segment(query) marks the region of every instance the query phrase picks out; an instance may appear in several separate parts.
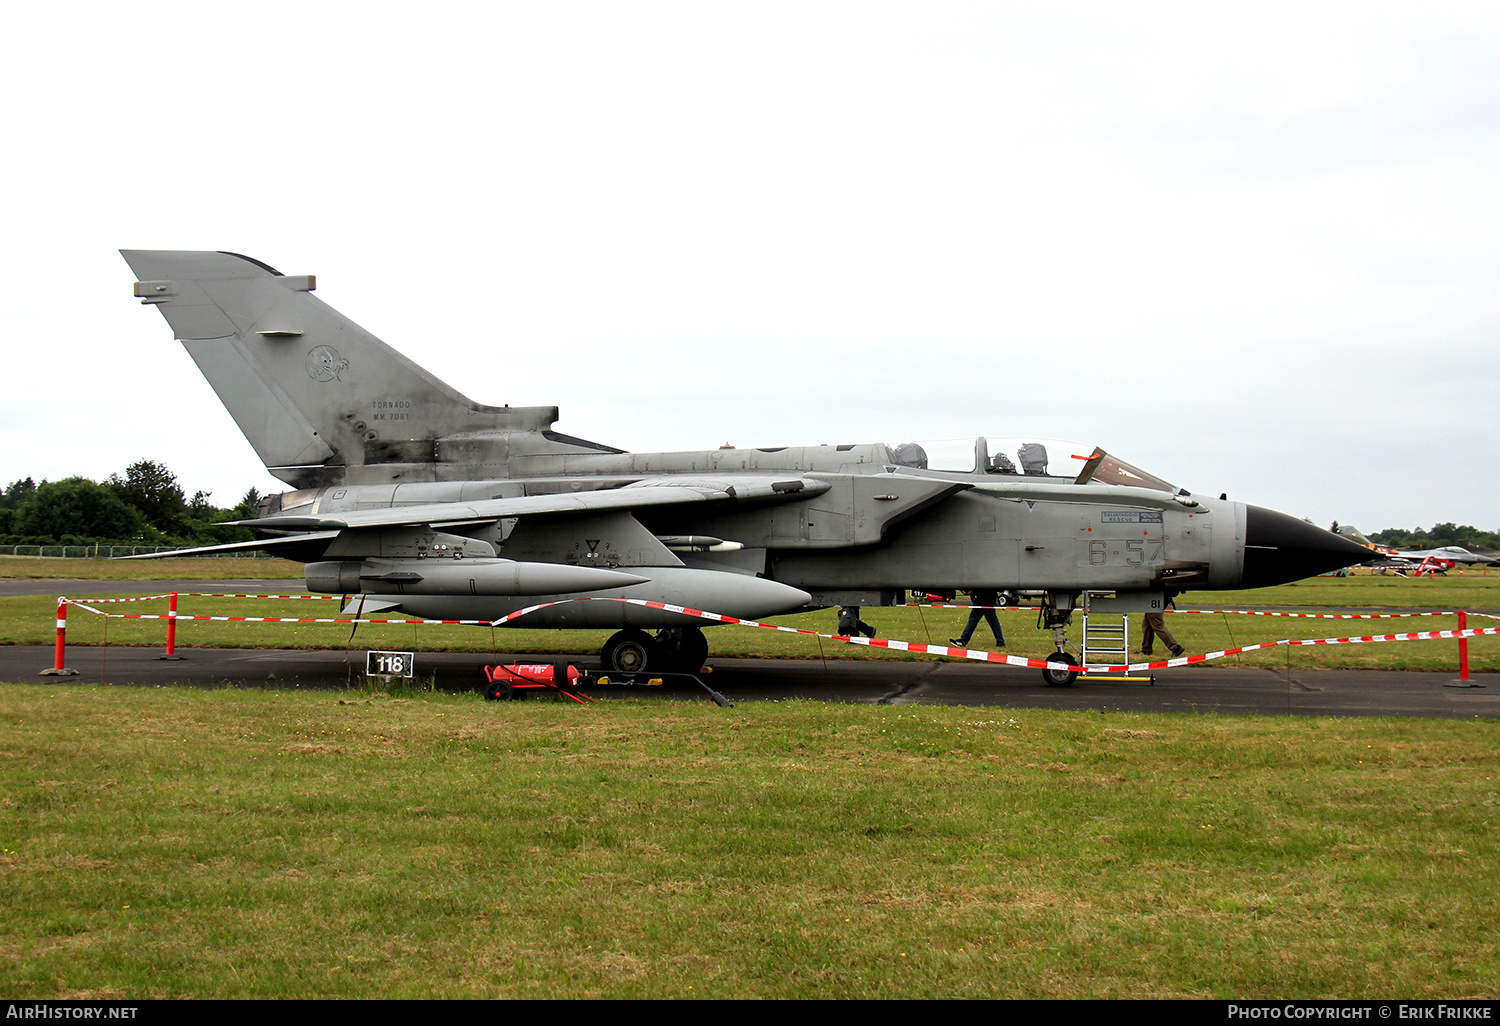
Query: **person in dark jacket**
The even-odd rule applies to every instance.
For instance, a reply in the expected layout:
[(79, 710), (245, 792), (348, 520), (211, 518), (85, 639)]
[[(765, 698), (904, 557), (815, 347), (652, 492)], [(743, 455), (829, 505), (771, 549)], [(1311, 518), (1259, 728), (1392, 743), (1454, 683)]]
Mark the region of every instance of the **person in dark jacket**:
[(969, 641), (981, 619), (987, 622), (994, 636), (996, 648), (1005, 648), (1004, 635), (994, 608), (997, 604), (997, 593), (992, 590), (970, 591), (972, 604), (966, 625), (959, 639), (950, 639), (950, 643), (957, 647), (967, 647)]
[(843, 606), (839, 609), (837, 633), (845, 637), (854, 637), (862, 634), (871, 638), (877, 637), (874, 628), (860, 619), (860, 606)]

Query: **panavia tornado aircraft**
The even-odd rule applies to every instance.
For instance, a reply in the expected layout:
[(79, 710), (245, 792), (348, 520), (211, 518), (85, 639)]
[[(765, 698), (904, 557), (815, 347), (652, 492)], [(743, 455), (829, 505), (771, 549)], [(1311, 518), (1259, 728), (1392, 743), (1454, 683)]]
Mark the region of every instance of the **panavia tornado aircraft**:
[[(655, 606), (598, 599), (634, 599), (749, 619), (837, 605), (902, 603), (906, 590), (1038, 590), (1059, 651), (1048, 661), (1067, 665), (1065, 628), (1081, 592), (1114, 592), (1116, 610), (1157, 610), (1182, 590), (1246, 588), (1287, 582), (1362, 561), (1368, 550), (1294, 517), (1240, 502), (1194, 496), (1097, 448), (1029, 438), (633, 453), (556, 432), (557, 407), (479, 406), (312, 295), (313, 276), (286, 276), (258, 260), (227, 252), (129, 250), (121, 252), (139, 279), (134, 294), (161, 312), (270, 471), (295, 490), (265, 498), (252, 525), (259, 540), (209, 549), (259, 548), (305, 563), (309, 591), (350, 596), (349, 609), (394, 610), (426, 618), (496, 620), (528, 606), (552, 603), (512, 622), (515, 626), (617, 629), (600, 654), (608, 672), (698, 670), (708, 653), (704, 617)], [(1049, 684), (1071, 683), (1072, 671), (1044, 670)]]

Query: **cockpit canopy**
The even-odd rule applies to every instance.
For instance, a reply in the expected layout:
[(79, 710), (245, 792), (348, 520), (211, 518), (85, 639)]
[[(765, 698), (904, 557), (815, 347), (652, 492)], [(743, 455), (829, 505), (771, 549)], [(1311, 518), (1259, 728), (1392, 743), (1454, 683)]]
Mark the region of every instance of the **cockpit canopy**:
[(1028, 437), (982, 436), (974, 440), (950, 440), (907, 442), (888, 446), (892, 464), (922, 470), (996, 474), (1072, 481), (1078, 484), (1094, 483), (1131, 486), (1176, 493), (1178, 489), (1169, 483), (1109, 454), (1103, 449), (1055, 439)]

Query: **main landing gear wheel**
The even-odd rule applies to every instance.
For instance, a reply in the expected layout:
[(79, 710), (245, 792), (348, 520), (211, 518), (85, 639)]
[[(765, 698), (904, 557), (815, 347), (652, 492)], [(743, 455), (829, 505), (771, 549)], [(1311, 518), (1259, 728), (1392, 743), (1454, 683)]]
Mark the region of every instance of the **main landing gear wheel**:
[(654, 640), (664, 662), (662, 668), (672, 672), (695, 674), (702, 668), (707, 659), (709, 648), (707, 639), (699, 628), (695, 627), (662, 629)]
[(658, 668), (662, 660), (662, 654), (656, 643), (643, 631), (636, 629), (627, 629), (618, 632), (609, 638), (602, 650), (603, 671), (607, 675), (611, 673), (633, 676)]
[[(1072, 686), (1078, 675), (1077, 670), (1067, 671), (1047, 668), (1042, 670), (1043, 679), (1049, 687), (1063, 687)], [(1056, 652), (1046, 658), (1049, 663), (1065, 663), (1076, 666), (1077, 662), (1075, 658), (1065, 652)]]

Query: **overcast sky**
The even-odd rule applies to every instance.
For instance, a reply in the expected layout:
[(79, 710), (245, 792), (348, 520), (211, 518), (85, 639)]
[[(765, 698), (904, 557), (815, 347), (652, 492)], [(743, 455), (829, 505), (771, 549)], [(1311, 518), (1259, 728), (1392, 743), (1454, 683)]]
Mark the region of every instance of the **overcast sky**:
[(1095, 443), (1181, 486), (1371, 530), (1449, 520), (1500, 530), (1492, 445), (1500, 387), (1500, 7), (1476, 4), (1194, 4), (553, 2), (393, 5), (311, 2), (289, 5), (192, 3), (27, 5), (8, 10), (0, 75), (7, 101), (4, 275), (8, 399), (0, 408), (0, 481), (106, 475), (149, 457), (227, 506), (251, 486), (279, 491), (156, 311), (138, 305), (119, 248), (232, 250), (319, 280), (318, 296), (479, 402), (561, 406), (558, 429), (626, 449), (655, 450), (1037, 434)]

